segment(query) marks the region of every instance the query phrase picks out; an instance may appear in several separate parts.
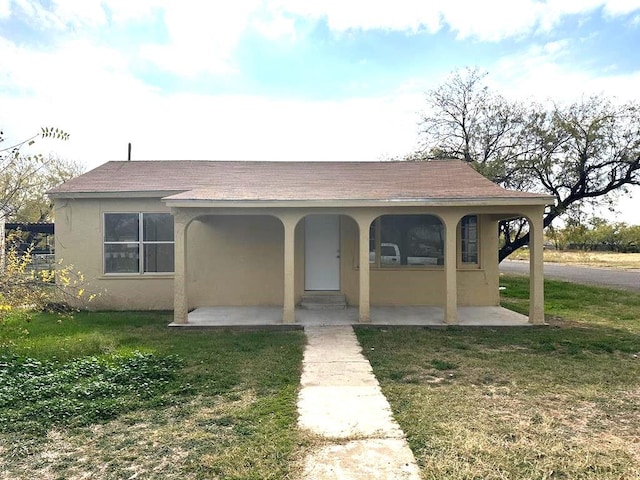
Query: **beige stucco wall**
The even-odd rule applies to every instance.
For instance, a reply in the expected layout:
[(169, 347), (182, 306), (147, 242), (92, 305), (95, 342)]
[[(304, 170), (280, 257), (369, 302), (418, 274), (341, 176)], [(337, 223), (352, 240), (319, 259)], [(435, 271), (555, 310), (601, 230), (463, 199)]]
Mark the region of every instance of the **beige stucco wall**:
[[(276, 217), (252, 215), (218, 215), (200, 217), (188, 226), (188, 294), (190, 307), (225, 305), (282, 305), (283, 293), (283, 278), (284, 232), (282, 224)], [(371, 305), (441, 305), (444, 292), (444, 267), (415, 267), (411, 268), (371, 268)], [(479, 268), (464, 267), (458, 270), (458, 301), (460, 305), (498, 305), (497, 248), (497, 224), (480, 219), (480, 247), (481, 263)], [(358, 266), (358, 226), (350, 217), (343, 215), (340, 220), (341, 276), (341, 291), (346, 295), (348, 304), (357, 306), (359, 293)], [(304, 219), (296, 227), (295, 275), (296, 279), (296, 304), (304, 292)]]
[(250, 215), (226, 216), (201, 216), (190, 224), (187, 231), (187, 270), (189, 303), (191, 307), (226, 305), (230, 306), (245, 305), (282, 305), (283, 287), (284, 230), (281, 221), (275, 217)]
[[(372, 305), (442, 305), (444, 290), (444, 267), (378, 267), (370, 266), (370, 299)], [(479, 215), (479, 246), (480, 266), (466, 266), (459, 264), (458, 275), (458, 304), (482, 306), (499, 305), (497, 249), (498, 251), (497, 236), (498, 230), (497, 223), (486, 216)], [(341, 219), (341, 286), (349, 304), (357, 306), (359, 290), (357, 260), (358, 256), (357, 225), (351, 218), (344, 216)], [(460, 258), (460, 244), (458, 231), (458, 258)]]
[(158, 274), (138, 275), (103, 275), (103, 213), (152, 212), (169, 212), (168, 208), (158, 199), (57, 199), (55, 203), (55, 234), (56, 260), (72, 265), (83, 273), (88, 282), (87, 290), (99, 294), (87, 307), (98, 309), (140, 309), (171, 310), (173, 306), (173, 275)]
[[(190, 223), (187, 230), (187, 292), (189, 308), (208, 305), (283, 305), (283, 285), (284, 229), (281, 221), (274, 216), (256, 214), (246, 215), (210, 215), (203, 208), (203, 214)], [(80, 200), (58, 199), (55, 207), (56, 229), (56, 255), (58, 259), (76, 265), (90, 280), (90, 289), (100, 293), (92, 307), (102, 309), (173, 309), (173, 275), (103, 275), (102, 251), (102, 214), (106, 212), (169, 212), (160, 199), (84, 199)], [(442, 305), (444, 292), (444, 267), (380, 268), (371, 267), (371, 305)], [(498, 305), (497, 217), (488, 212), (480, 215), (480, 266), (473, 268), (461, 265), (458, 271), (458, 305)], [(342, 214), (340, 223), (341, 237), (341, 288), (350, 305), (357, 305), (359, 296), (358, 229), (356, 222), (348, 216)], [(304, 221), (299, 221), (295, 235), (295, 302), (299, 302), (304, 290)], [(467, 209), (463, 214), (480, 213)], [(392, 213), (390, 208), (380, 213)]]

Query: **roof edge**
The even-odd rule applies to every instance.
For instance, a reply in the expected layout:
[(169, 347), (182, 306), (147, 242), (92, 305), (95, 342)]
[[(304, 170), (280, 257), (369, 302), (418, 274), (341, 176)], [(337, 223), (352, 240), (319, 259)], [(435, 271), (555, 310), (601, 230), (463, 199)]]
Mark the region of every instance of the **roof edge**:
[(89, 192), (59, 192), (51, 191), (46, 194), (53, 199), (79, 199), (102, 198), (118, 198), (120, 199), (124, 197), (129, 198), (162, 198), (181, 193), (189, 190), (157, 190), (153, 191), (133, 191)]
[(163, 198), (162, 200), (168, 207), (183, 208), (267, 208), (271, 207), (282, 208), (311, 207), (315, 208), (322, 207), (404, 207), (427, 206), (431, 207), (472, 206), (546, 206), (551, 204), (555, 201), (555, 197), (549, 196), (541, 196), (539, 197), (505, 197), (463, 198), (411, 199), (402, 199), (380, 200), (371, 199), (355, 200), (229, 200), (204, 200)]

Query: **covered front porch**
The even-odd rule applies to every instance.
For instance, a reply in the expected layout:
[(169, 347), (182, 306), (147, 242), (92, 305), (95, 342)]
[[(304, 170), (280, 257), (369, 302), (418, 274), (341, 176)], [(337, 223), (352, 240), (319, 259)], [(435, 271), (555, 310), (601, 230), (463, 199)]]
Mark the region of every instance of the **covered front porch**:
[[(279, 328), (285, 326), (291, 328), (301, 328), (307, 325), (349, 325), (360, 324), (358, 307), (349, 307), (342, 309), (310, 310), (299, 308), (295, 310), (295, 323), (282, 324), (282, 307), (251, 306), (249, 307), (200, 307), (188, 313), (188, 323), (173, 322), (168, 326), (179, 328), (238, 328), (242, 329), (261, 328)], [(370, 310), (370, 325), (381, 326), (416, 326), (435, 327), (448, 325), (444, 320), (444, 308), (435, 306), (372, 306)], [(528, 317), (499, 306), (485, 306), (481, 307), (457, 307), (457, 325), (465, 327), (496, 327), (531, 326)]]
[[(223, 205), (207, 200), (195, 203), (164, 199), (174, 215), (175, 239), (174, 326), (247, 326), (363, 323), (378, 325), (507, 325), (544, 324), (542, 256), (542, 215), (544, 207), (537, 204), (513, 205), (460, 204), (451, 202), (418, 207), (412, 204), (345, 207), (310, 207), (270, 204), (269, 208)], [(525, 215), (531, 232), (530, 253), (530, 311), (528, 317), (498, 307), (497, 223), (501, 218)], [(339, 272), (337, 291), (347, 292), (349, 309), (318, 312), (299, 308), (300, 295), (309, 289), (306, 277), (312, 266), (303, 249), (312, 237), (305, 225), (305, 219), (332, 216), (337, 219), (338, 247), (328, 249), (329, 259), (336, 258)], [(421, 257), (402, 256), (397, 252), (398, 265), (383, 265), (385, 260), (393, 260), (394, 256), (385, 257), (380, 239), (372, 247), (370, 241), (380, 233), (382, 227), (374, 222), (383, 216), (412, 219), (420, 215), (435, 218), (440, 225), (441, 251)], [(484, 245), (473, 269), (461, 264), (461, 220), (468, 215), (482, 216)], [(207, 252), (215, 250), (208, 236), (232, 224), (236, 230), (225, 231), (224, 242), (238, 244), (234, 255), (221, 255), (217, 261), (207, 259)], [(201, 291), (225, 291), (214, 299), (230, 303), (208, 303), (206, 298), (190, 299), (189, 291), (195, 283)], [(241, 281), (234, 277), (235, 267), (220, 267), (225, 258), (239, 259), (245, 274)], [(204, 223), (203, 236), (194, 242), (187, 233), (194, 222)], [(219, 272), (215, 287), (207, 288), (214, 277), (197, 279), (197, 273), (210, 268)], [(271, 245), (260, 258), (256, 252), (263, 247), (260, 238), (267, 238)], [(196, 246), (205, 256), (192, 256), (189, 263), (187, 252)], [(270, 303), (259, 303), (263, 293), (271, 289)], [(427, 291), (432, 297), (421, 303), (421, 293)], [(240, 225), (251, 225), (251, 238), (244, 234), (248, 228)], [(264, 259), (268, 259), (271, 268), (261, 268)], [(235, 297), (236, 291), (243, 291), (243, 298)], [(343, 282), (347, 275), (352, 280)]]

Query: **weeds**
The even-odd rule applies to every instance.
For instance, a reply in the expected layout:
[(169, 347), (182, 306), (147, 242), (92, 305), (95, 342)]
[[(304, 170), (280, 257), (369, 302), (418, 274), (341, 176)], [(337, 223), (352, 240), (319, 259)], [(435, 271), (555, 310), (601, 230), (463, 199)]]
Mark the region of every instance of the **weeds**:
[(64, 364), (11, 355), (0, 356), (0, 432), (44, 432), (52, 426), (78, 426), (107, 421), (125, 412), (139, 408), (148, 407), (150, 402), (157, 404), (163, 402), (162, 394), (167, 391), (169, 385), (181, 363), (176, 356), (158, 356), (135, 351), (129, 354), (117, 354), (99, 357), (83, 357)]
[(32, 479), (133, 478), (151, 480), (214, 478), (276, 480), (292, 477), (296, 468), (296, 454), (305, 446), (296, 427), (296, 399), (304, 339), (302, 332), (169, 331), (170, 314), (146, 312), (81, 312), (64, 319), (55, 314), (35, 313), (28, 322), (14, 317), (0, 324), (0, 349), (2, 378), (0, 386), (0, 479)]

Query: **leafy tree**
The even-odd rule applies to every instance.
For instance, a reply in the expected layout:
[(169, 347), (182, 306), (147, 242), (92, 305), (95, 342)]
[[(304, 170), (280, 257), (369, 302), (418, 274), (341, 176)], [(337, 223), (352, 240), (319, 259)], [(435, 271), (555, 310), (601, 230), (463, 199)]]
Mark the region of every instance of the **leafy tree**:
[[(586, 203), (614, 202), (615, 196), (631, 185), (640, 185), (640, 106), (633, 102), (620, 104), (601, 96), (589, 97), (566, 105), (553, 102), (545, 104), (509, 100), (489, 89), (484, 82), (486, 74), (476, 69), (453, 72), (448, 81), (427, 94), (427, 110), (422, 119), (423, 149), (409, 156), (408, 160), (427, 160), (439, 158), (455, 158), (467, 162), (488, 178), (508, 188), (527, 190), (553, 195), (556, 201), (545, 213), (544, 226), (548, 227), (558, 218)], [(529, 241), (529, 232), (523, 221), (501, 222), (502, 244), (499, 255), (500, 261)]]
[(617, 252), (636, 252), (640, 251), (640, 225), (636, 226), (631, 226), (623, 222), (609, 222), (605, 219), (595, 217), (585, 223), (571, 222), (564, 228), (558, 232), (559, 242), (562, 248), (571, 248), (585, 250), (603, 250)]
[[(24, 155), (22, 151), (24, 147), (33, 145), (38, 138), (54, 138), (66, 141), (70, 136), (61, 130), (53, 128), (43, 128), (40, 133), (16, 144), (0, 149), (0, 209), (5, 212), (6, 219), (27, 222), (39, 222), (51, 220), (52, 206), (44, 193), (49, 189), (81, 173), (82, 169), (79, 164), (53, 156), (45, 157), (39, 154), (29, 155)], [(0, 130), (0, 143), (4, 141), (3, 134)]]
[[(37, 270), (32, 261), (32, 247), (25, 252), (19, 248), (20, 235), (14, 232), (6, 240), (7, 248), (5, 253), (4, 236), (0, 237), (0, 304), (0, 325), (9, 316), (29, 319), (33, 309), (66, 308), (67, 301), (77, 305), (94, 297), (86, 293), (84, 278), (81, 273), (73, 270), (72, 266), (57, 264), (45, 269)], [(41, 155), (22, 155), (21, 151), (23, 147), (32, 145), (38, 137), (66, 140), (70, 135), (56, 128), (43, 128), (39, 134), (28, 139), (0, 150), (0, 209), (8, 218), (26, 221), (42, 221), (50, 218), (51, 208), (44, 196), (46, 190), (77, 172), (78, 168), (75, 164), (52, 157), (46, 158)], [(4, 141), (3, 134), (0, 130), (0, 142)]]
[(20, 222), (43, 222), (52, 221), (53, 207), (53, 201), (47, 197), (46, 192), (62, 183), (83, 173), (83, 168), (79, 163), (53, 156), (48, 156), (42, 163), (39, 168), (30, 179), (12, 198), (9, 210), (12, 216), (13, 221)]

